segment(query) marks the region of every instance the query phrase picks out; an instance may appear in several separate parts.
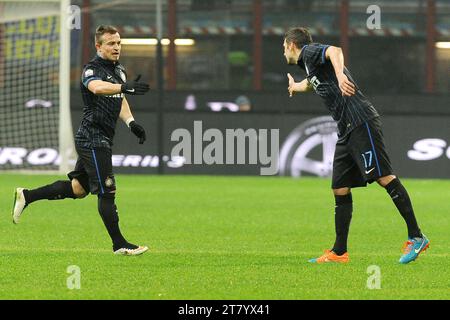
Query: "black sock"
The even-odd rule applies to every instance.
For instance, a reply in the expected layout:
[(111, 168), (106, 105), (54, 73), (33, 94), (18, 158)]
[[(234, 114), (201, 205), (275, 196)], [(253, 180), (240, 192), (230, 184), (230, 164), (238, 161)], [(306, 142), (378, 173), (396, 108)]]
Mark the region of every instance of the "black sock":
[(334, 252), (338, 255), (341, 255), (347, 252), (347, 241), (352, 214), (352, 196), (350, 192), (348, 195), (341, 196), (339, 195), (335, 195), (335, 200), (336, 204), (335, 211), (335, 222), (336, 240), (332, 250)]
[(119, 224), (119, 217), (117, 212), (117, 208), (114, 202), (115, 198), (114, 194), (110, 193), (98, 195), (98, 210), (106, 228), (112, 240), (113, 244), (113, 249), (114, 251), (127, 245), (128, 243), (122, 235), (120, 231)]
[(387, 191), (391, 197), (398, 210), (404, 219), (407, 225), (408, 231), (408, 238), (423, 237), (417, 223), (411, 202), (408, 194), (406, 190), (398, 178), (397, 178), (392, 181), (385, 187)]
[(25, 199), (27, 205), (35, 201), (43, 199), (54, 200), (58, 200), (66, 198), (70, 198), (74, 199), (76, 198), (73, 192), (72, 188), (71, 181), (57, 181), (53, 183), (36, 189), (30, 190), (23, 190)]

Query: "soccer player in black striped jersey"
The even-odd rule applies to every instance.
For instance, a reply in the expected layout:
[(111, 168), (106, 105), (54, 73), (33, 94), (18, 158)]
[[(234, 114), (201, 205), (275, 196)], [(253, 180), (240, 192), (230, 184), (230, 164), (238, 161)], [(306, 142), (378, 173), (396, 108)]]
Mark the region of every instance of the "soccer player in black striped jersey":
[(123, 255), (140, 255), (149, 249), (145, 246), (139, 246), (129, 243), (122, 235), (119, 226), (119, 218), (115, 201), (116, 185), (112, 165), (112, 155), (111, 150), (117, 119), (121, 119), (139, 139), (141, 145), (146, 139), (145, 130), (134, 119), (124, 94), (143, 95), (149, 90), (148, 84), (139, 82), (139, 77), (133, 81), (127, 81), (124, 67), (119, 62), (121, 47), (120, 35), (114, 26), (99, 26), (96, 31), (95, 40), (97, 52), (96, 57), (85, 66), (81, 79), (81, 90), (84, 102), (83, 117), (75, 138), (75, 145), (78, 155), (78, 159), (74, 170), (68, 174), (69, 180), (60, 181), (32, 190), (21, 188), (16, 188), (12, 213), (14, 224), (18, 222), (25, 208), (33, 202), (44, 199), (55, 200), (70, 198), (74, 199), (84, 198), (89, 192), (98, 196), (98, 210), (113, 243), (113, 253)]
[(288, 73), (288, 91), (291, 98), (296, 92), (305, 92), (314, 90), (323, 100), (333, 119), (337, 122), (338, 132), (338, 138), (333, 165), (332, 187), (335, 199), (335, 225), (336, 239), (333, 247), (325, 251), (323, 255), (309, 261), (313, 263), (340, 262), (344, 263), (348, 262), (347, 241), (352, 213), (352, 201), (351, 188), (362, 187), (375, 181), (386, 189), (406, 223), (408, 232), (408, 239), (405, 244), (403, 254), (398, 262), (405, 264), (415, 260), (419, 254), (428, 248), (429, 241), (419, 228), (410, 199), (406, 190), (398, 178), (394, 175), (384, 143), (381, 125), (380, 116), (369, 100), (365, 97), (345, 65), (342, 50), (334, 46), (313, 43), (312, 38), (307, 29), (303, 28), (293, 28), (286, 33), (284, 39), (284, 55), (288, 64), (297, 65), (306, 72), (306, 79), (296, 83), (292, 76)]

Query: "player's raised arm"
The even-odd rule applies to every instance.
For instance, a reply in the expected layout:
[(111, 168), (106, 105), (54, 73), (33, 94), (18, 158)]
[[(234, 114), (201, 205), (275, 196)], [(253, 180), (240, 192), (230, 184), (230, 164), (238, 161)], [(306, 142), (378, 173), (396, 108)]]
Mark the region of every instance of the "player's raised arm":
[(297, 92), (308, 92), (312, 90), (312, 86), (311, 85), (307, 79), (305, 79), (300, 82), (295, 82), (294, 78), (292, 77), (290, 73), (287, 74), (287, 75), (289, 83), (288, 87), (289, 97), (291, 97)]
[(115, 84), (108, 82), (100, 80), (91, 80), (88, 85), (88, 89), (93, 93), (97, 95), (111, 95), (121, 93), (121, 84)]
[(97, 79), (94, 79), (88, 82), (87, 87), (91, 92), (97, 95), (110, 95), (114, 94), (123, 93), (134, 95), (142, 95), (149, 91), (149, 86), (147, 83), (139, 82), (140, 74), (135, 80), (127, 82), (123, 84), (116, 84), (101, 80)]
[(326, 59), (331, 60), (339, 85), (341, 91), (343, 96), (351, 96), (355, 94), (355, 86), (348, 78), (344, 73), (344, 58), (343, 53), (341, 48), (332, 46), (329, 46), (326, 50), (325, 55)]
[(133, 116), (129, 105), (125, 97), (122, 102), (121, 109), (121, 111), (119, 115), (120, 119), (125, 122), (132, 132), (134, 134), (139, 138), (139, 144), (143, 144), (146, 139), (146, 134), (144, 128), (140, 125), (136, 123)]

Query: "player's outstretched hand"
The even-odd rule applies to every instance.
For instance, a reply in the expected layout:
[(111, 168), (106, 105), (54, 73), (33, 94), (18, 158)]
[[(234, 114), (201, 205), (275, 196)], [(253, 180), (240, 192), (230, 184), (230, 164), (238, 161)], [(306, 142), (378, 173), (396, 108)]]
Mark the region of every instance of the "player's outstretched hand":
[(288, 82), (288, 87), (289, 97), (292, 97), (295, 92), (294, 89), (295, 80), (294, 79), (289, 72), (288, 74), (287, 72)]
[(140, 125), (135, 122), (135, 121), (131, 121), (133, 122), (130, 122), (129, 126), (133, 134), (137, 136), (139, 139), (139, 144), (143, 144), (146, 139), (146, 134), (144, 128)]
[(149, 86), (147, 83), (139, 82), (139, 80), (141, 77), (141, 75), (138, 75), (136, 79), (132, 81), (129, 81), (123, 84), (122, 83), (121, 90), (122, 92), (127, 94), (136, 95), (142, 95), (149, 91)]
[(348, 78), (345, 74), (343, 74), (339, 76), (338, 75), (337, 79), (339, 83), (339, 86), (343, 96), (351, 96), (355, 94), (355, 86)]

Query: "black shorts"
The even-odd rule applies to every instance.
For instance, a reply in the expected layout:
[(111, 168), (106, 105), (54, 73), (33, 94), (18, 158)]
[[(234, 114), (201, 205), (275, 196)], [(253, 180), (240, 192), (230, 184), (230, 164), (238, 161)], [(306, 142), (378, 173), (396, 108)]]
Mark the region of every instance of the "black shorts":
[(78, 154), (78, 158), (74, 170), (68, 174), (69, 180), (77, 179), (87, 193), (98, 194), (110, 193), (116, 190), (115, 180), (112, 168), (112, 154), (111, 149), (105, 148), (99, 148), (91, 149), (79, 147), (77, 145), (76, 150)]
[(391, 164), (385, 147), (380, 119), (377, 117), (365, 123), (351, 131), (343, 141), (339, 140), (336, 145), (333, 166), (332, 188), (335, 189), (347, 187), (351, 188), (358, 187), (362, 187), (377, 180), (381, 177), (393, 174)]

